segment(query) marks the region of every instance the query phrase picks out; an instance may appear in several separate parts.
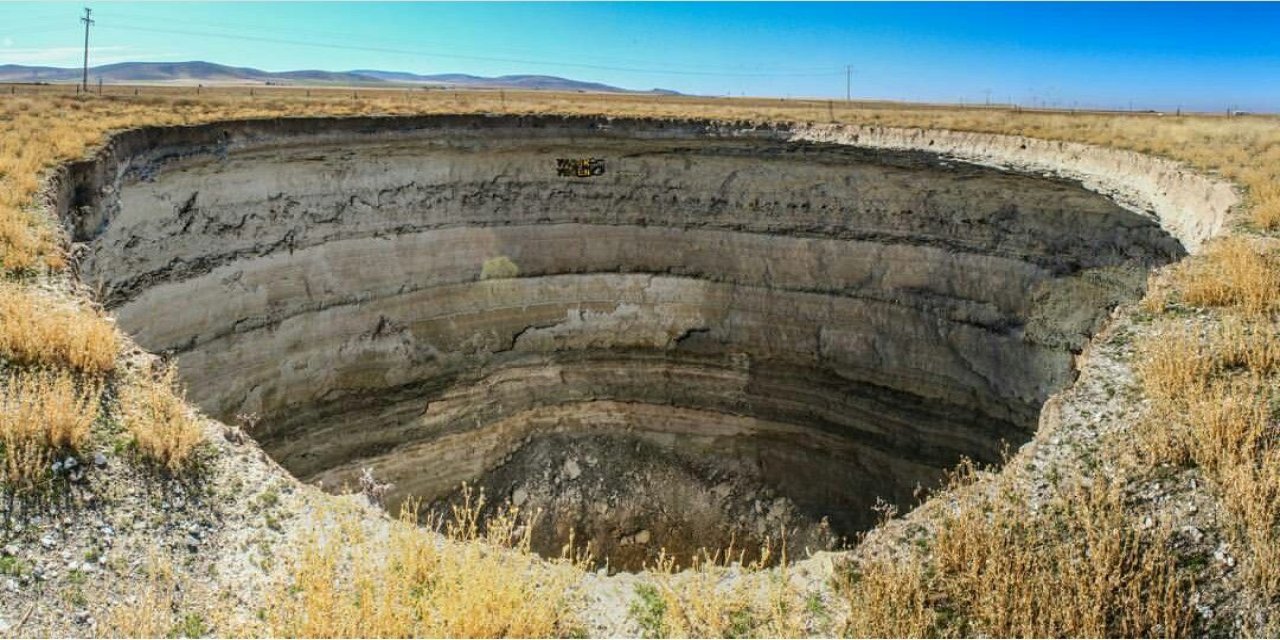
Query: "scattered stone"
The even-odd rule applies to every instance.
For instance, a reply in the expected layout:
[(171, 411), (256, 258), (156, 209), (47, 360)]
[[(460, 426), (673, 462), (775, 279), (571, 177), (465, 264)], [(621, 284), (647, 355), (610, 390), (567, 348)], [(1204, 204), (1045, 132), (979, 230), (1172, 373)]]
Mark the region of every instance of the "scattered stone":
[(385, 499), (386, 495), (395, 485), (391, 483), (380, 483), (375, 479), (372, 468), (367, 467), (362, 469), (362, 473), (359, 481), (362, 493), (370, 505), (379, 508), (385, 508)]
[(63, 463), (63, 467), (66, 469), (72, 469), (78, 466), (78, 460), (73, 456), (69, 456)]
[(188, 535), (186, 539), (186, 547), (189, 551), (193, 553), (199, 550), (200, 541), (193, 536)]
[(1215, 559), (1229, 568), (1233, 568), (1236, 562), (1234, 558), (1226, 551), (1225, 547), (1219, 547), (1214, 554)]
[(101, 452), (97, 452), (94, 456), (94, 464), (98, 467), (105, 467), (107, 464), (107, 457)]
[(91, 625), (94, 620), (87, 611), (77, 611), (73, 617), (74, 623), (78, 625)]
[(647, 544), (651, 539), (651, 534), (649, 530), (645, 529), (638, 532), (634, 535), (634, 540), (636, 544)]
[(581, 474), (581, 469), (575, 458), (569, 458), (564, 465), (564, 471), (569, 480), (576, 480)]
[(777, 498), (771, 503), (768, 511), (767, 518), (771, 520), (781, 520), (786, 513), (787, 503), (785, 498)]
[(730, 483), (727, 482), (721, 483), (712, 488), (711, 492), (720, 500), (724, 500), (730, 496), (732, 492), (732, 487)]
[(512, 495), (512, 506), (519, 507), (528, 499), (528, 492), (522, 487), (515, 490)]
[(56, 545), (56, 539), (50, 535), (46, 534), (40, 538), (40, 543), (44, 548), (49, 549)]

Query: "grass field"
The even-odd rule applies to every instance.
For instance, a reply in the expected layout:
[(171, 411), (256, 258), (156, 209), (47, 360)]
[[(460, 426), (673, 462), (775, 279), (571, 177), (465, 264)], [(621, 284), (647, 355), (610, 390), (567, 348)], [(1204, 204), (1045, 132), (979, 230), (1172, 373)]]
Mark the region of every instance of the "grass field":
[[(197, 442), (171, 380), (164, 375), (125, 375), (119, 365), (123, 339), (105, 315), (68, 280), (64, 235), (36, 200), (42, 179), (55, 165), (83, 155), (111, 131), (147, 124), (189, 124), (246, 117), (430, 113), (549, 113), (866, 124), (1004, 133), (1109, 146), (1167, 157), (1235, 181), (1245, 190), (1247, 210), (1224, 237), (1156, 278), (1143, 308), (1151, 317), (1151, 335), (1139, 343), (1135, 364), (1149, 406), (1134, 457), (1115, 452), (1119, 474), (1064, 482), (1054, 503), (1033, 508), (1004, 480), (961, 468), (943, 498), (953, 504), (929, 545), (890, 561), (868, 561), (851, 569), (839, 587), (852, 613), (837, 631), (853, 635), (1185, 635), (1193, 631), (1186, 604), (1194, 579), (1171, 561), (1167, 527), (1140, 528), (1128, 508), (1123, 483), (1166, 466), (1203, 469), (1226, 516), (1223, 532), (1238, 551), (1248, 598), (1266, 608), (1280, 598), (1280, 449), (1276, 440), (1280, 385), (1280, 258), (1275, 233), (1280, 230), (1280, 118), (1059, 113), (891, 104), (517, 92), (392, 91), (247, 88), (140, 87), (110, 87), (105, 95), (76, 95), (70, 87), (0, 87), (0, 345), (4, 382), (0, 383), (5, 492), (18, 492), (37, 484), (50, 456), (77, 449), (88, 429), (103, 419), (125, 423), (143, 455), (175, 470)], [(399, 532), (390, 544), (358, 551), (389, 555), (356, 563), (351, 584), (377, 585), (379, 566), (448, 576), (452, 600), (422, 600), (414, 588), (417, 573), (389, 575), (384, 585), (397, 599), (446, 617), (426, 625), (386, 608), (333, 609), (337, 592), (278, 599), (269, 626), (278, 633), (344, 634), (352, 620), (382, 632), (562, 634), (567, 628), (562, 584), (537, 608), (518, 600), (549, 596), (528, 572), (509, 571), (501, 591), (466, 582), (471, 572), (440, 558), (413, 534)], [(760, 598), (660, 582), (648, 596), (651, 629), (676, 634), (790, 634), (814, 632), (805, 594), (776, 593)], [(303, 551), (298, 583), (320, 589), (344, 581), (333, 573), (352, 563), (324, 556), (317, 548)], [(460, 620), (500, 606), (511, 626), (473, 629)], [(1250, 629), (1258, 634), (1277, 631), (1265, 616)], [(474, 532), (457, 536), (474, 545)]]

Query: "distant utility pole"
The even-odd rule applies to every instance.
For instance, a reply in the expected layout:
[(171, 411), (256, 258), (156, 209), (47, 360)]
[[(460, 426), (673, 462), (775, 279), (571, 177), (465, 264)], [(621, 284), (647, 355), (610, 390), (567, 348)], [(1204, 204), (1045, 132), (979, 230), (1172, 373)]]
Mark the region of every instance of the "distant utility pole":
[(851, 102), (851, 83), (852, 65), (846, 65), (846, 102)]
[(85, 24), (84, 58), (82, 82), (82, 87), (85, 92), (88, 92), (87, 76), (88, 62), (89, 28), (95, 22), (91, 18), (91, 9), (84, 7), (85, 15), (79, 19)]

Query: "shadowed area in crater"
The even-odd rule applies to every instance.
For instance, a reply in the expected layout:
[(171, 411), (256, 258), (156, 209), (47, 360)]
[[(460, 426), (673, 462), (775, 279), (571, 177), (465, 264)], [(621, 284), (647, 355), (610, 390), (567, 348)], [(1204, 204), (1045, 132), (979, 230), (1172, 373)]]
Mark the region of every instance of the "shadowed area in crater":
[[(80, 276), (101, 291), (124, 329), (149, 351), (174, 353), (193, 402), (218, 419), (259, 413), (255, 438), (297, 477), (335, 487), (352, 482), (363, 466), (394, 485), (392, 506), (409, 494), (446, 505), (464, 480), (540, 516), (533, 530), (538, 550), (557, 555), (569, 532), (616, 568), (637, 568), (665, 548), (684, 558), (702, 547), (751, 547), (785, 529), (793, 549), (825, 547), (874, 525), (877, 500), (906, 508), (963, 456), (995, 463), (1004, 442), (1015, 446), (1031, 438), (1043, 402), (1074, 379), (1073, 360), (1115, 304), (1140, 295), (1147, 271), (1184, 253), (1157, 224), (1069, 181), (964, 164), (933, 155), (787, 141), (786, 129), (673, 122), (457, 116), (452, 117), (252, 122), (124, 133), (105, 159), (78, 177), (85, 190), (71, 228), (85, 249)], [(602, 159), (603, 174), (562, 176), (557, 159)]]

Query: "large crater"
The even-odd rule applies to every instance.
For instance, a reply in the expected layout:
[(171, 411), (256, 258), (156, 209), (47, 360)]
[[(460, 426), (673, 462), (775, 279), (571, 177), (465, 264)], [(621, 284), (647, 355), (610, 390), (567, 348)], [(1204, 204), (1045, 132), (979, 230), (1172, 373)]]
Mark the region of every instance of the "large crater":
[[(877, 501), (903, 507), (964, 456), (988, 463), (1032, 437), (1043, 402), (1074, 379), (1074, 359), (1115, 304), (1139, 296), (1149, 268), (1180, 258), (1184, 248), (1155, 222), (1069, 180), (967, 164), (929, 153), (799, 141), (786, 128), (634, 119), (449, 117), (261, 121), (125, 132), (94, 161), (74, 168), (68, 222), (83, 248), (79, 270), (141, 347), (175, 356), (193, 402), (219, 420), (258, 414), (254, 435), (269, 454), (301, 479), (339, 488), (368, 467), (393, 486), (392, 506), (410, 494), (443, 505), (465, 480), (541, 514), (534, 531), (538, 549), (557, 554), (570, 531), (616, 567), (638, 567), (663, 547), (684, 556), (701, 547), (748, 546), (787, 528), (793, 548), (824, 546), (874, 525)], [(557, 159), (603, 158), (602, 176), (561, 176)]]

